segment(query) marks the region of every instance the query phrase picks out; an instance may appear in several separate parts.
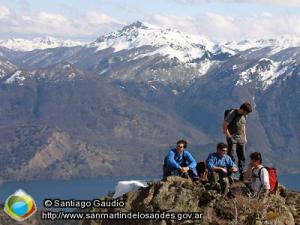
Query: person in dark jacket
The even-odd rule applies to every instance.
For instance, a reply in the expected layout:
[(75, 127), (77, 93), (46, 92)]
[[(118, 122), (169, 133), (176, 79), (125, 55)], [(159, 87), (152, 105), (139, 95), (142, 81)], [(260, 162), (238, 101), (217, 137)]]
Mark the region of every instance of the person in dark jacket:
[(196, 168), (197, 164), (191, 153), (186, 149), (187, 147), (187, 141), (185, 140), (179, 140), (177, 143), (176, 148), (170, 149), (164, 161), (163, 172), (163, 177), (172, 176), (178, 176), (189, 177), (193, 179), (194, 180), (198, 180), (198, 176)]

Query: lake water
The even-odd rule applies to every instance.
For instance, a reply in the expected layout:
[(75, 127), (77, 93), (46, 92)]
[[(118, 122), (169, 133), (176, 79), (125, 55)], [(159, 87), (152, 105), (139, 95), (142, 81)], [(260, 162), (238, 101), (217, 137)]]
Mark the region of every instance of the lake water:
[[(77, 179), (65, 181), (39, 181), (19, 182), (15, 182), (5, 183), (0, 186), (0, 202), (3, 203), (9, 195), (13, 194), (16, 190), (21, 189), (31, 195), (35, 200), (38, 207), (41, 207), (44, 199), (49, 198), (71, 199), (90, 200), (99, 197), (107, 195), (109, 191), (114, 191), (114, 190), (119, 180), (153, 180), (158, 178), (140, 177), (100, 177), (102, 178), (82, 179)], [(291, 174), (289, 175), (283, 175), (279, 176), (279, 181), (283, 184), (290, 189), (296, 190), (300, 191), (300, 174)]]
[(140, 177), (104, 177), (85, 179), (75, 179), (64, 181), (59, 180), (43, 181), (37, 181), (15, 182), (10, 182), (0, 185), (0, 203), (4, 203), (8, 196), (9, 196), (19, 189), (21, 189), (34, 198), (38, 207), (41, 207), (44, 199), (50, 198), (69, 199), (90, 200), (96, 198), (107, 195), (110, 192), (114, 191), (118, 181), (127, 180), (153, 180), (158, 178)]

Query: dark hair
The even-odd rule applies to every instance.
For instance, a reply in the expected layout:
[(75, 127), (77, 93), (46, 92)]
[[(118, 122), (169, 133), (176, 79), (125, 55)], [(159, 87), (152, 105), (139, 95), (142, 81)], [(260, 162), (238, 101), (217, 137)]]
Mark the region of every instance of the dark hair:
[(254, 152), (250, 154), (250, 159), (255, 161), (259, 161), (260, 165), (262, 162), (262, 158), (261, 153), (257, 152)]
[(221, 142), (217, 144), (217, 150), (222, 150), (220, 149), (228, 148), (227, 144), (226, 144), (222, 142)]
[(251, 113), (252, 111), (252, 107), (250, 102), (247, 102), (243, 103), (240, 107), (240, 109), (242, 109), (248, 113)]
[(184, 148), (186, 148), (188, 144), (186, 140), (182, 139), (177, 141), (177, 147), (179, 144), (183, 144), (184, 146)]

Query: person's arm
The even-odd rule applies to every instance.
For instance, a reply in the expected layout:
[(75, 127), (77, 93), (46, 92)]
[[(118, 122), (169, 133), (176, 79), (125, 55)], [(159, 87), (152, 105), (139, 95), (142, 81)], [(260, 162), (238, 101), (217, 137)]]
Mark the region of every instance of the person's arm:
[(174, 151), (170, 150), (167, 156), (167, 164), (172, 167), (177, 169), (181, 169), (181, 166), (176, 162), (174, 158), (175, 158), (175, 154)]
[(236, 165), (231, 158), (232, 157), (228, 157), (228, 159), (227, 163), (230, 171), (234, 173), (236, 173), (238, 170)]
[(229, 125), (233, 120), (235, 115), (235, 111), (231, 111), (233, 112), (229, 112), (229, 113), (225, 118), (223, 122), (223, 131), (226, 136), (226, 137), (231, 138), (232, 138), (232, 136), (229, 131), (228, 127)]
[(197, 164), (196, 160), (195, 160), (191, 154), (192, 153), (186, 152), (185, 152), (189, 165), (187, 166), (189, 169), (193, 169), (196, 168)]
[(261, 178), (262, 186), (264, 190), (270, 190), (269, 176), (268, 172), (266, 168), (263, 168), (261, 171), (261, 176), (260, 174)]
[(223, 167), (219, 167), (215, 166), (214, 159), (213, 160), (213, 155), (209, 155), (206, 161), (207, 167), (210, 171), (215, 172), (220, 172), (227, 173), (227, 170), (224, 168)]
[(245, 143), (247, 143), (247, 130), (246, 132), (247, 128), (247, 127), (245, 123), (243, 130), (245, 139)]
[(269, 195), (270, 189), (269, 176), (268, 172), (266, 168), (263, 168), (261, 172), (261, 175), (262, 191), (260, 194), (260, 199), (262, 199), (263, 201), (267, 201), (266, 200)]
[(232, 136), (229, 131), (228, 129), (229, 123), (225, 121), (223, 123), (223, 131), (225, 135), (229, 138), (233, 137)]

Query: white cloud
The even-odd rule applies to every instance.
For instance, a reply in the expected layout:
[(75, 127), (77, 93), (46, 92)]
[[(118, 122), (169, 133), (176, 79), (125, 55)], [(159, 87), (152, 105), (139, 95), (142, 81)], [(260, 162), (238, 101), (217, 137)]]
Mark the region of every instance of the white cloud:
[(90, 24), (95, 25), (112, 24), (110, 23), (122, 24), (122, 22), (118, 21), (118, 20), (111, 17), (103, 13), (95, 12), (96, 11), (91, 11), (86, 14), (87, 22)]
[(169, 15), (149, 15), (147, 18), (147, 22), (160, 26), (174, 28), (191, 33), (204, 35), (213, 40), (220, 41), (225, 41), (246, 39), (253, 38), (266, 38), (287, 35), (296, 36), (300, 36), (300, 15), (291, 14), (281, 15), (274, 15), (268, 12), (265, 12), (260, 14), (248, 15), (244, 17), (231, 17), (209, 12), (195, 17), (189, 17)]
[(167, 15), (155, 14), (151, 14), (153, 15), (149, 15), (146, 19), (146, 21), (152, 24), (159, 26), (159, 27), (172, 28), (184, 31), (188, 33), (198, 33), (198, 30), (195, 23), (195, 19), (193, 17), (189, 16), (183, 16), (179, 17), (174, 15)]
[(43, 36), (47, 35), (65, 38), (86, 39), (92, 40), (97, 38), (100, 34), (101, 35), (121, 27), (125, 24), (104, 13), (92, 11), (81, 15), (76, 15), (72, 17), (57, 13), (51, 13), (43, 11), (34, 13), (27, 15), (21, 15), (5, 6), (0, 6), (0, 24), (1, 34), (0, 39), (11, 37), (28, 37)]
[(46, 25), (47, 27), (58, 28), (65, 26), (69, 26), (69, 24), (68, 19), (64, 16), (60, 14), (53, 14), (45, 12), (40, 12), (38, 15), (38, 22), (42, 23), (40, 24), (42, 25)]
[(7, 7), (3, 5), (0, 5), (0, 20), (7, 18), (10, 14), (10, 9)]
[[(169, 28), (175, 28), (188, 33), (204, 35), (213, 40), (218, 41), (227, 41), (254, 38), (264, 38), (275, 37), (285, 35), (300, 36), (300, 15), (296, 14), (284, 14), (276, 15), (269, 12), (265, 12), (258, 14), (249, 14), (242, 16), (227, 16), (211, 12), (207, 12), (194, 16), (183, 16), (156, 14), (149, 14), (140, 19), (158, 26)], [(121, 28), (125, 23), (104, 13), (96, 11), (90, 11), (83, 14), (78, 13), (71, 16), (58, 13), (51, 13), (44, 11), (27, 14), (20, 14), (4, 5), (0, 6), (0, 39), (11, 37), (29, 37), (44, 36), (48, 35), (63, 38), (93, 40), (102, 34)]]

